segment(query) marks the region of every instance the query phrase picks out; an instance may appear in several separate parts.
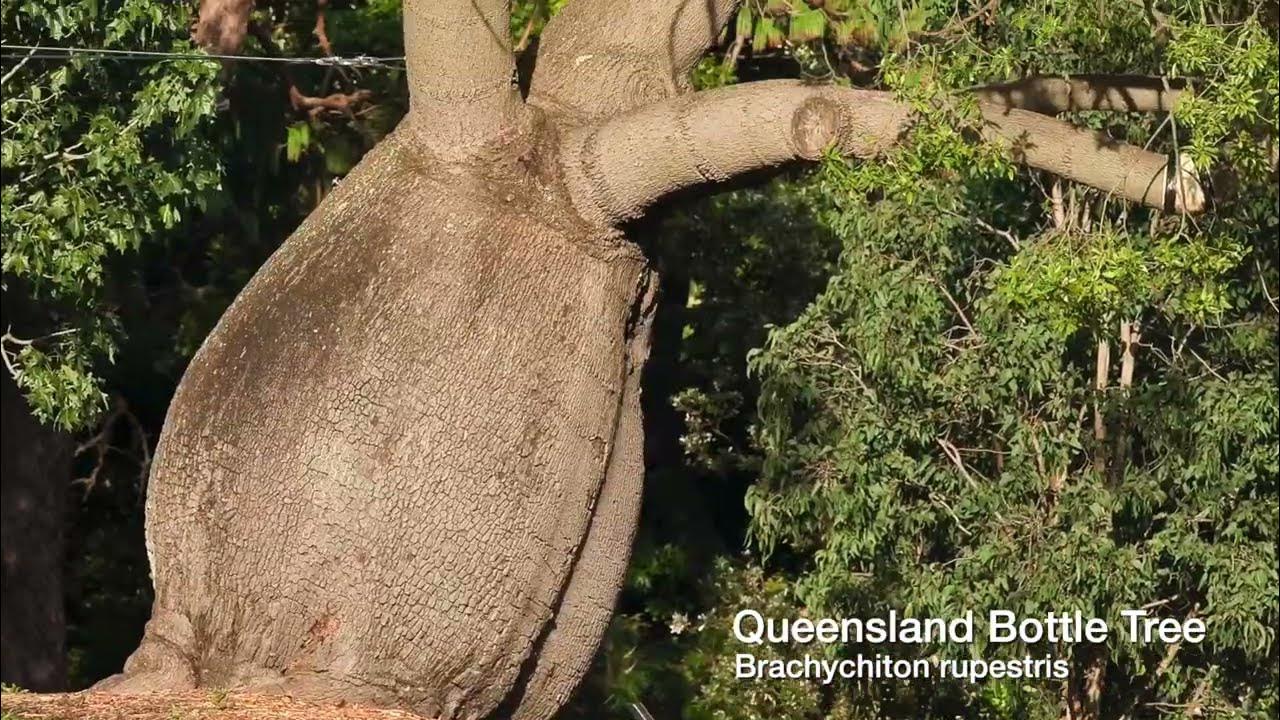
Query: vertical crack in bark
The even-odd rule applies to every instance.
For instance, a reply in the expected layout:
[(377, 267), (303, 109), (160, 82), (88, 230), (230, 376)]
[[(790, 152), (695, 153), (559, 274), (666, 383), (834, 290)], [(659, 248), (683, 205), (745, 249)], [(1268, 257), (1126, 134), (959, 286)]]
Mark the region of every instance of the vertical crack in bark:
[(611, 426), (601, 481), (591, 502), (592, 520), (576, 548), (567, 574), (551, 608), (552, 614), (530, 647), (514, 683), (506, 696), (493, 713), (494, 717), (509, 718), (520, 709), (536, 673), (543, 649), (562, 616), (562, 611), (568, 590), (575, 575), (583, 570), (581, 562), (597, 507), (597, 502), (609, 477), (609, 469), (613, 466), (618, 428), (625, 408), (626, 390), (629, 376), (643, 367), (643, 353), (637, 363), (636, 342), (648, 343), (647, 335), (656, 305), (657, 284), (655, 274), (647, 267), (641, 271), (633, 292), (634, 296), (626, 321), (623, 338), (627, 351), (620, 365), (617, 401)]

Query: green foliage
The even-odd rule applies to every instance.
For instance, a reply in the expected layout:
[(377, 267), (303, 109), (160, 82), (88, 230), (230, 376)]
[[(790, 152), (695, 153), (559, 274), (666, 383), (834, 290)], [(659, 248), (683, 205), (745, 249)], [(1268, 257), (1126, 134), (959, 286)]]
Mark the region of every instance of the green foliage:
[[(790, 326), (775, 329), (751, 363), (762, 384), (756, 438), (763, 456), (762, 479), (748, 491), (752, 544), (771, 559), (768, 566), (794, 582), (796, 612), (866, 617), (889, 609), (941, 617), (1000, 607), (1024, 614), (1078, 609), (1119, 623), (1120, 610), (1154, 603), (1159, 615), (1205, 617), (1211, 637), (1192, 652), (1114, 642), (1105, 649), (1108, 673), (1101, 707), (1146, 714), (1150, 705), (1215, 707), (1223, 717), (1267, 717), (1276, 711), (1277, 503), (1276, 288), (1276, 195), (1270, 151), (1276, 136), (1276, 45), (1256, 13), (1206, 4), (1203, 12), (1224, 21), (1205, 24), (1195, 3), (1152, 21), (1139, 5), (1056, 2), (1003, 8), (961, 28), (946, 14), (929, 13), (925, 25), (945, 39), (894, 42), (892, 31), (862, 36), (881, 38), (880, 80), (923, 111), (924, 122), (883, 162), (853, 166), (832, 157), (818, 179), (828, 200), (814, 208), (845, 246), (828, 288)], [(1194, 73), (1194, 97), (1168, 121), (1083, 114), (1077, 120), (1106, 127), (1114, 135), (1190, 156), (1233, 184), (1209, 216), (1192, 222), (1118, 204), (1092, 191), (1058, 185), (1065, 209), (1056, 223), (1040, 177), (1012, 172), (995, 151), (968, 142), (969, 113), (950, 91), (1023, 73), (1116, 70)], [(902, 691), (889, 683), (836, 691), (831, 707), (849, 701), (861, 716), (1059, 716), (1060, 687), (1046, 681), (1024, 687), (1000, 684), (943, 688), (911, 709), (896, 708)], [(979, 647), (989, 657), (1053, 654), (1071, 658), (1078, 675), (1091, 660), (1079, 647)], [(1123, 333), (1140, 331), (1130, 370), (1122, 370)], [(1100, 342), (1109, 348), (1104, 389), (1095, 388)], [(925, 657), (967, 652), (962, 646), (920, 647)]]
[[(207, 135), (218, 89), (216, 64), (193, 60), (143, 66), (79, 57), (64, 61), (32, 59), (6, 79), (2, 109), (5, 125), (2, 144), (3, 269), (7, 286), (16, 281), (46, 310), (46, 316), (25, 324), (49, 335), (37, 339), (7, 336), (4, 350), (38, 418), (70, 430), (91, 422), (103, 405), (103, 394), (94, 367), (99, 358), (110, 358), (115, 347), (114, 314), (108, 303), (111, 259), (136, 250), (155, 235), (179, 228), (186, 213), (200, 208), (219, 180), (219, 162)], [(88, 47), (190, 51), (185, 10), (151, 0), (44, 2), (40, 0), (5, 0), (2, 7), (7, 42)]]

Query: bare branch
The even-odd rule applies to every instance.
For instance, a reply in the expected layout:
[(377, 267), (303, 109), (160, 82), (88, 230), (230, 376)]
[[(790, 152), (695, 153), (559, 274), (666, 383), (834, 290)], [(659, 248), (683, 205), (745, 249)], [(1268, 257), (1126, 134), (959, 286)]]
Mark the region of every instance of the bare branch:
[(778, 80), (744, 84), (671, 99), (605, 122), (569, 133), (565, 140), (564, 165), (571, 193), (581, 215), (608, 225), (635, 218), (649, 206), (669, 193), (688, 187), (723, 181), (751, 171), (770, 168), (795, 160), (817, 160), (833, 142), (849, 156), (874, 157), (892, 145), (907, 126), (910, 111), (885, 93), (804, 84), (798, 81)]
[(326, 14), (329, 0), (317, 0), (316, 5), (316, 16), (313, 28), (313, 35), (316, 39), (323, 53), (327, 56), (333, 56), (334, 54), (331, 42), (328, 37), (327, 30)]
[(974, 88), (973, 92), (984, 102), (1047, 114), (1089, 110), (1143, 112), (1171, 112), (1179, 100), (1184, 89), (1184, 83), (1165, 78), (1123, 75), (1076, 75), (1068, 77), (1032, 77), (1011, 83)]
[(101, 421), (98, 432), (77, 446), (73, 454), (77, 456), (93, 450), (95, 458), (94, 465), (89, 475), (73, 480), (72, 484), (84, 486), (83, 494), (87, 497), (94, 488), (106, 466), (108, 455), (113, 451), (128, 455), (122, 449), (113, 445), (119, 423), (123, 421), (127, 424), (133, 446), (136, 452), (134, 459), (138, 465), (138, 480), (140, 489), (145, 487), (152, 458), (149, 446), (149, 438), (137, 416), (132, 412), (123, 397), (115, 396), (112, 403), (112, 409)]
[(36, 46), (31, 48), (23, 58), (0, 78), (0, 85), (2, 85), (10, 79), (24, 66), (28, 63), (40, 47)]
[(335, 93), (325, 96), (309, 96), (304, 94), (294, 85), (290, 85), (289, 90), (290, 103), (294, 109), (306, 112), (313, 117), (324, 111), (330, 111), (342, 114), (351, 115), (354, 108), (369, 101), (372, 97), (372, 92), (368, 90), (360, 90), (350, 93)]
[[(609, 226), (638, 217), (648, 206), (673, 192), (800, 160), (816, 160), (831, 146), (848, 157), (873, 158), (897, 143), (911, 121), (912, 110), (888, 93), (776, 80), (733, 86), (660, 102), (613, 119), (571, 131), (564, 139), (563, 158), (567, 181), (577, 209), (585, 217)], [(1170, 179), (1168, 158), (1040, 114), (991, 104), (981, 105), (988, 137), (1009, 145), (1018, 161), (1147, 205), (1192, 213), (1203, 208), (1204, 198), (1192, 169), (1184, 166)]]
[(689, 90), (688, 75), (703, 53), (714, 44), (737, 4), (737, 0), (575, 0), (549, 22), (541, 37), (537, 65), (529, 101), (552, 111), (594, 120), (609, 117)]

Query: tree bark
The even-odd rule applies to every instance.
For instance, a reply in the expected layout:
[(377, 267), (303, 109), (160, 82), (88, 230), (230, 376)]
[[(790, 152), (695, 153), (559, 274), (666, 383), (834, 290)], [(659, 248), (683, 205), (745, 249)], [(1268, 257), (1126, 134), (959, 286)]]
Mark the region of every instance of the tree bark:
[(63, 589), (64, 526), (74, 444), (69, 436), (35, 420), (12, 377), (6, 372), (0, 380), (3, 421), (3, 439), (0, 507), (2, 511), (3, 580), (0, 615), (0, 680), (30, 690), (58, 690), (66, 687), (65, 624)]
[(516, 78), (509, 26), (509, 3), (503, 0), (406, 0), (404, 4), (405, 49), (410, 91), (410, 114), (421, 129), (421, 142), (439, 155), (457, 155), (517, 124), (524, 113)]
[(1066, 77), (1033, 77), (1010, 83), (986, 86), (974, 89), (974, 93), (983, 102), (1047, 114), (1083, 111), (1172, 112), (1180, 98), (1183, 90), (1181, 83), (1172, 83), (1164, 79), (1121, 75), (1078, 75)]

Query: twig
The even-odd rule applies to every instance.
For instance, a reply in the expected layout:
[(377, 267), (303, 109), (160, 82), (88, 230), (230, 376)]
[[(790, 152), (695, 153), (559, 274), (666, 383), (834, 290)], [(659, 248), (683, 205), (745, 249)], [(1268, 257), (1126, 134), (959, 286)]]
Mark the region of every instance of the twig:
[(1273, 309), (1273, 311), (1280, 313), (1280, 306), (1278, 306), (1276, 297), (1272, 296), (1269, 291), (1262, 268), (1259, 261), (1255, 258), (1255, 266), (1258, 271), (1259, 278), (1264, 296)]
[(24, 372), (14, 364), (21, 351), (13, 352), (5, 346), (11, 344), (22, 347), (31, 346), (38, 342), (75, 333), (77, 329), (71, 328), (58, 331), (34, 338), (26, 339), (14, 336), (10, 328), (0, 339), (0, 358), (13, 379), (17, 382)]
[(14, 76), (35, 54), (40, 47), (34, 45), (18, 63), (1, 77), (0, 78), (0, 85), (2, 85)]
[(138, 480), (141, 488), (145, 486), (152, 458), (149, 446), (149, 438), (141, 423), (130, 410), (126, 402), (122, 397), (116, 396), (111, 411), (103, 420), (97, 433), (79, 445), (74, 451), (77, 456), (91, 450), (95, 452), (96, 458), (94, 466), (88, 475), (74, 480), (72, 484), (83, 486), (85, 497), (92, 491), (105, 467), (108, 454), (113, 450), (118, 450), (110, 443), (121, 420), (128, 423), (139, 466)]
[(963, 324), (971, 336), (976, 338), (980, 336), (971, 323), (964, 311), (942, 282), (934, 278), (930, 278), (943, 294), (958, 315)]
[(976, 488), (977, 484), (974, 480), (965, 466), (962, 458), (959, 452), (954, 445), (944, 438), (936, 438), (936, 442), (944, 451), (946, 455), (957, 468), (960, 472), (965, 480), (972, 486)]
[(329, 56), (333, 56), (334, 52), (326, 31), (326, 9), (328, 5), (328, 0), (316, 0), (316, 17), (313, 29), (313, 33), (324, 55)]

